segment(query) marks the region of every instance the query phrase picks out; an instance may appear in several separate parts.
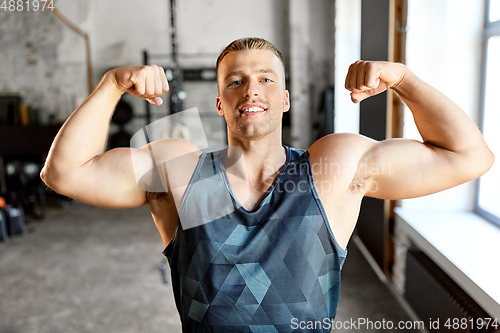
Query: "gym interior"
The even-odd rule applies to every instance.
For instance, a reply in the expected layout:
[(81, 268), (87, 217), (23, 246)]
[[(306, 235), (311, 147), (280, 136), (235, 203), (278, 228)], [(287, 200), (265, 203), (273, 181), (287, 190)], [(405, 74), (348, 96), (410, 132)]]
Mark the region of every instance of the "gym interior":
[[(162, 254), (163, 244), (147, 206), (131, 209), (113, 209), (88, 206), (57, 193), (41, 182), (40, 173), (55, 135), (76, 107), (85, 100), (108, 70), (121, 66), (155, 64), (165, 67), (170, 89), (160, 107), (126, 94), (122, 97), (111, 120), (106, 150), (130, 146), (133, 136), (147, 126), (184, 110), (197, 108), (209, 147), (225, 146), (227, 137), (225, 120), (216, 113), (217, 84), (214, 70), (217, 56), (229, 42), (242, 37), (256, 36), (269, 40), (283, 52), (292, 107), (283, 120), (283, 144), (305, 149), (318, 139), (332, 133), (359, 133), (375, 139), (400, 138), (421, 139), (408, 108), (395, 93), (386, 92), (372, 101), (353, 105), (343, 83), (350, 64), (359, 59), (404, 62), (417, 76), (442, 91), (464, 109), (481, 131), (492, 151), (500, 157), (499, 110), (494, 98), (500, 88), (497, 78), (500, 73), (500, 0), (253, 0), (151, 0), (146, 3), (135, 1), (56, 0), (0, 1), (0, 204), (0, 333), (113, 332), (181, 332), (181, 324), (174, 301), (168, 263)], [(459, 328), (471, 333), (480, 321), (494, 324), (479, 328), (481, 332), (500, 332), (500, 269), (497, 262), (500, 251), (500, 214), (496, 184), (500, 186), (500, 168), (497, 162), (485, 176), (442, 192), (419, 198), (394, 201), (364, 198), (358, 222), (347, 253), (334, 331), (385, 332), (393, 329), (412, 332), (438, 332)], [(187, 138), (192, 135), (184, 122), (164, 129), (160, 136)]]

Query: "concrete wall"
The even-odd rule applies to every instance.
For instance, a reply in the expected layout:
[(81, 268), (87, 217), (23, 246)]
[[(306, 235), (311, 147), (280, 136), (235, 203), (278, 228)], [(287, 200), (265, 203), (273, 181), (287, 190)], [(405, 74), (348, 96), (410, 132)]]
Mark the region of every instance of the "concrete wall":
[[(47, 11), (2, 12), (0, 14), (0, 67), (0, 92), (20, 93), (28, 104), (41, 109), (45, 113), (54, 114), (62, 120), (87, 96), (86, 82), (85, 51), (83, 39), (60, 22), (54, 15)], [(170, 15), (167, 1), (151, 0), (147, 4), (129, 1), (58, 0), (54, 6), (90, 36), (95, 85), (107, 69), (119, 66), (142, 64), (142, 50), (157, 54), (170, 53)], [(285, 18), (283, 12), (287, 0), (253, 1), (251, 6), (244, 0), (194, 1), (178, 1), (179, 52), (187, 54), (206, 53), (213, 55), (208, 57), (181, 59), (184, 65), (214, 66), (216, 56), (228, 42), (243, 36), (259, 36), (269, 39), (286, 52)], [(163, 58), (158, 61), (169, 64)], [(241, 12), (246, 17), (241, 21)]]
[[(322, 91), (333, 84), (333, 55), (334, 51), (333, 20), (333, 0), (320, 0), (303, 2), (307, 9), (307, 17), (299, 13), (296, 19), (305, 29), (307, 49), (303, 51), (306, 58), (303, 67), (290, 68), (290, 45), (296, 35), (291, 34), (289, 8), (291, 0), (257, 0), (250, 2), (246, 0), (177, 0), (178, 41), (181, 67), (213, 67), (218, 53), (232, 40), (246, 36), (258, 36), (270, 40), (284, 53), (291, 76), (306, 75), (307, 83), (305, 87), (297, 85), (292, 89), (305, 92), (308, 102), (298, 106), (305, 114), (307, 122), (296, 121), (298, 135), (307, 134), (306, 144), (312, 142), (314, 135), (310, 128), (318, 121), (316, 117)], [(85, 44), (83, 38), (65, 26), (50, 12), (0, 12), (0, 93), (20, 93), (27, 104), (42, 111), (42, 118), (46, 122), (49, 115), (54, 115), (62, 122), (87, 96)], [(143, 58), (142, 53), (145, 49), (152, 54), (170, 54), (170, 14), (168, 1), (152, 0), (145, 3), (129, 0), (57, 0), (55, 6), (80, 28), (89, 34), (95, 86), (107, 69), (127, 65), (142, 64)], [(185, 105), (196, 106), (201, 110), (215, 112), (215, 85), (192, 85), (186, 84), (188, 98)], [(132, 104), (136, 114), (145, 114), (144, 102), (136, 98), (124, 97)], [(151, 60), (161, 65), (169, 66), (169, 56)], [(167, 110), (155, 106), (153, 113), (156, 118), (163, 116)], [(141, 127), (143, 123), (139, 121), (133, 127)]]
[(333, 63), (334, 51), (334, 27), (333, 23), (334, 17), (334, 2), (329, 0), (306, 1), (296, 0), (289, 0), (290, 52), (290, 62), (291, 124), (291, 145), (298, 148), (307, 149), (311, 143), (317, 139), (317, 131), (313, 129), (323, 120), (318, 118), (318, 113), (323, 91), (333, 84), (334, 67)]
[(0, 10), (0, 94), (20, 94), (24, 102), (33, 108), (40, 110), (40, 120), (47, 123), (49, 115), (65, 119), (68, 114), (68, 110), (72, 110), (86, 95), (87, 91), (84, 45), (83, 39), (67, 29), (63, 25), (55, 16), (48, 11), (28, 11), (12, 12)]

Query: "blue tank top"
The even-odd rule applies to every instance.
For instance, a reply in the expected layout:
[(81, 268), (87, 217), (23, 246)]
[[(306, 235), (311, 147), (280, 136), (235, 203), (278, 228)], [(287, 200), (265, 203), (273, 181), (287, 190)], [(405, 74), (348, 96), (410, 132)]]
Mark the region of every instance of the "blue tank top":
[[(224, 167), (225, 150), (202, 154), (186, 191), (179, 210), (179, 222), (173, 239), (163, 252), (170, 264), (174, 296), (184, 332), (281, 332), (329, 332), (327, 325), (318, 325), (313, 329), (298, 329), (313, 321), (325, 323), (333, 320), (336, 314), (340, 288), (340, 274), (347, 252), (338, 245), (330, 229), (324, 210), (313, 181), (308, 152), (303, 150), (286, 147), (286, 162), (256, 209), (250, 212), (240, 205), (232, 193)], [(214, 207), (218, 207), (224, 198), (229, 198), (232, 207), (220, 207), (214, 217)]]

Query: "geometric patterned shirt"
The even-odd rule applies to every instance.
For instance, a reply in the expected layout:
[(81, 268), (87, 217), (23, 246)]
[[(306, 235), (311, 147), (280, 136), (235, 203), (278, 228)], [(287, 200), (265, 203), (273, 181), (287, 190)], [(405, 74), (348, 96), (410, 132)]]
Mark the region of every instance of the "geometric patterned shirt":
[[(333, 322), (339, 298), (341, 269), (347, 253), (335, 240), (313, 181), (308, 151), (286, 147), (286, 162), (256, 209), (249, 211), (240, 205), (231, 191), (224, 166), (225, 150), (202, 154), (186, 191), (179, 210), (179, 221), (174, 238), (163, 252), (169, 262), (176, 305), (182, 322), (183, 332), (250, 332), (329, 332), (328, 321)], [(323, 324), (301, 330), (310, 322)]]

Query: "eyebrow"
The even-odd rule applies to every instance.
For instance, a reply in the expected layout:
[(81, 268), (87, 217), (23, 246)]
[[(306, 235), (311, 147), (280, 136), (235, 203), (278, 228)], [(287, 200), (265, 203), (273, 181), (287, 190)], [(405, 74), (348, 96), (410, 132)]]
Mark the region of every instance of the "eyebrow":
[[(244, 72), (239, 70), (235, 71), (232, 71), (223, 79), (226, 80), (233, 76), (243, 76), (244, 74)], [(260, 74), (270, 73), (276, 75), (277, 75), (275, 71), (271, 69), (262, 69), (257, 71), (253, 72), (255, 73)]]

